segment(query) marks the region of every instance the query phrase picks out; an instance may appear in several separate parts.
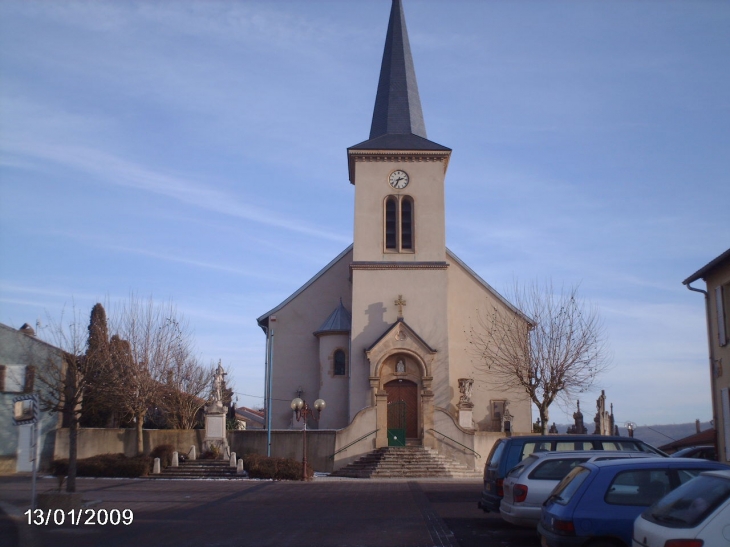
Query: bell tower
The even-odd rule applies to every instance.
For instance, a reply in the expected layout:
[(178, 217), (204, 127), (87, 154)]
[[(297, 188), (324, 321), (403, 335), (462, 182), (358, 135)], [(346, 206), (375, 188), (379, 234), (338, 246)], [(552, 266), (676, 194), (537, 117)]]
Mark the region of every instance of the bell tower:
[(400, 262), (445, 261), (444, 179), (451, 150), (427, 139), (426, 131), (401, 0), (393, 0), (382, 61), (369, 139), (348, 149), (350, 182), (355, 186), (354, 261), (389, 261)]
[[(380, 404), (378, 397), (385, 397), (385, 374), (405, 355), (404, 364), (417, 374), (410, 380), (417, 388), (419, 407), (431, 400), (431, 369), (447, 374), (448, 364), (447, 288), (448, 284), (445, 239), (444, 183), (451, 149), (428, 140), (401, 0), (393, 0), (382, 61), (369, 139), (348, 149), (349, 178), (355, 189), (355, 206), (353, 260), (351, 264), (353, 294), (351, 342), (350, 419), (362, 408)], [(409, 332), (396, 327), (403, 322), (415, 333), (429, 338), (420, 346), (408, 347), (405, 338), (382, 354), (368, 353), (381, 338)], [(426, 412), (419, 419), (421, 437)], [(395, 301), (406, 299), (407, 307), (395, 305)]]

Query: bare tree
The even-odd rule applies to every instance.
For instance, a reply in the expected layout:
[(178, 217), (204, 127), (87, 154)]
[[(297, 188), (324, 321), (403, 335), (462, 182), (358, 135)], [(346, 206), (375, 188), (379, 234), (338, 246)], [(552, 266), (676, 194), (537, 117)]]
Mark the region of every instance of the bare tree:
[(121, 306), (114, 320), (114, 329), (116, 333), (111, 342), (115, 373), (117, 377), (114, 393), (121, 410), (134, 418), (137, 435), (137, 453), (143, 453), (143, 426), (148, 410), (160, 403), (165, 392), (163, 388), (166, 380), (171, 379), (173, 385), (190, 388), (197, 394), (197, 388), (192, 388), (196, 381), (196, 370), (190, 365), (194, 360), (192, 352), (192, 335), (187, 324), (170, 301), (158, 304), (151, 298), (143, 300), (133, 294)]
[(158, 400), (158, 405), (165, 413), (167, 425), (174, 429), (191, 429), (195, 427), (200, 409), (204, 406), (207, 400), (212, 369), (202, 366), (194, 356), (182, 351), (166, 371), (162, 397)]
[(63, 416), (63, 426), (69, 428), (69, 461), (66, 488), (67, 492), (76, 492), (76, 474), (78, 446), (78, 432), (83, 396), (88, 386), (88, 379), (92, 376), (83, 374), (87, 368), (84, 363), (88, 332), (83, 319), (74, 306), (70, 315), (62, 312), (58, 323), (49, 316), (48, 320), (51, 334), (51, 343), (63, 351), (60, 359), (49, 358), (46, 362), (37, 367), (41, 408), (52, 413), (60, 412)]
[(524, 391), (537, 408), (543, 434), (548, 422), (550, 405), (558, 398), (567, 403), (579, 393), (591, 389), (598, 375), (608, 367), (602, 324), (597, 310), (577, 298), (577, 286), (555, 292), (550, 281), (543, 286), (535, 282), (521, 287), (516, 282), (509, 299), (519, 311), (493, 307), (488, 313), (479, 316), (476, 325), (472, 327), (470, 341), (479, 360), (478, 370), (484, 374), (487, 382), (499, 389)]

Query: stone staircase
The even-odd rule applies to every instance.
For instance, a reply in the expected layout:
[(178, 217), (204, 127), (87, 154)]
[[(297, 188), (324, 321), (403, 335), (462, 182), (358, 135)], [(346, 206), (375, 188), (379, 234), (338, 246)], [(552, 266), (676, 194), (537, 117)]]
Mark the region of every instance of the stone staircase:
[(407, 446), (405, 447), (389, 447), (377, 449), (331, 474), (333, 476), (356, 478), (482, 478), (482, 470), (473, 470), (440, 454), (432, 449), (419, 446)]
[(200, 459), (192, 461), (188, 460), (180, 463), (178, 467), (174, 467), (170, 466), (162, 470), (160, 474), (156, 475), (150, 475), (149, 478), (162, 479), (239, 479), (245, 477), (241, 475), (237, 475), (235, 467), (231, 467), (228, 460), (221, 460)]

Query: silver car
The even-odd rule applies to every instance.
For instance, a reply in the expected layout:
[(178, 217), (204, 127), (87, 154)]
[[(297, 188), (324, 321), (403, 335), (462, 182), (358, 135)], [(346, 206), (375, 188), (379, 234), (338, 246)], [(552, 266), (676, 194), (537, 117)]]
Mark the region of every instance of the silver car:
[(508, 472), (503, 482), (504, 496), (500, 505), (500, 512), (503, 519), (516, 525), (536, 528), (541, 516), (541, 507), (554, 488), (574, 467), (583, 462), (608, 460), (622, 458), (633, 458), (652, 457), (651, 453), (619, 451), (594, 451), (552, 452), (543, 452), (533, 453)]

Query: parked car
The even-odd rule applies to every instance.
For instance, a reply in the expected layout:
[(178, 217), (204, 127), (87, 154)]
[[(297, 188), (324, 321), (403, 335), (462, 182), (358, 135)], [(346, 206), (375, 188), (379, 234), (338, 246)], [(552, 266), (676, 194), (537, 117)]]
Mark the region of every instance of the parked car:
[(557, 484), (575, 467), (580, 463), (625, 458), (651, 457), (655, 454), (635, 451), (594, 451), (556, 452), (545, 452), (533, 453), (509, 471), (503, 482), (504, 496), (500, 504), (500, 513), (503, 519), (515, 525), (536, 527), (540, 519), (542, 505)]
[(695, 446), (682, 449), (670, 455), (672, 457), (680, 457), (704, 459), (712, 461), (718, 461), (717, 452), (714, 446), (709, 445), (707, 446)]
[(609, 544), (616, 547), (631, 546), (633, 525), (639, 514), (666, 494), (705, 471), (712, 470), (729, 469), (727, 465), (698, 459), (676, 458), (643, 458), (581, 463), (559, 483), (543, 505), (538, 531), (542, 535), (542, 547), (576, 547), (587, 545)]
[(696, 478), (687, 482), (661, 499), (638, 517), (634, 524), (633, 547), (663, 547), (672, 540), (676, 546), (704, 545), (710, 547), (730, 544), (730, 470), (703, 472)]
[(496, 441), (486, 461), (483, 475), (484, 487), (478, 506), (486, 512), (499, 512), (500, 503), (503, 496), (503, 481), (508, 471), (532, 453), (552, 451), (603, 450), (613, 450), (650, 453), (660, 456), (667, 456), (665, 453), (637, 439), (617, 436), (583, 435), (567, 435), (541, 435), (519, 436), (501, 438)]

